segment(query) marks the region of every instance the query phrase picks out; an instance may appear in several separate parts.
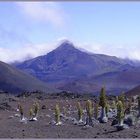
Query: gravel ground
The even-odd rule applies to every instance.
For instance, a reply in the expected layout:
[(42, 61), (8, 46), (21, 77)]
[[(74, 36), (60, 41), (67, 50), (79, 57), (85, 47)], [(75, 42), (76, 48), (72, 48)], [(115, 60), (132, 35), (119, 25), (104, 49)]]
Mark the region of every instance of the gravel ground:
[[(71, 111), (66, 114), (68, 117), (77, 118), (76, 107), (77, 100), (78, 101), (80, 101), (83, 108), (84, 108), (86, 99), (82, 98), (69, 99), (65, 99), (61, 97), (53, 98), (46, 97), (39, 99), (37, 99), (35, 95), (34, 97), (30, 96), (25, 98), (24, 97), (20, 97), (18, 98), (11, 95), (6, 96), (5, 94), (0, 94), (0, 126), (1, 124), (0, 131), (0, 138), (140, 138), (140, 125), (138, 124), (127, 129), (120, 131), (116, 131), (115, 127), (111, 125), (112, 120), (109, 120), (109, 122), (104, 124), (98, 123), (100, 124), (94, 124), (94, 126), (92, 127), (85, 127), (84, 125), (78, 126), (80, 125), (74, 125), (72, 121), (69, 121), (62, 118), (62, 125), (58, 126), (54, 125), (50, 123), (54, 120), (54, 107), (56, 103), (58, 103), (63, 114), (63, 107), (69, 108), (71, 105)], [(35, 101), (39, 102), (40, 106), (40, 108), (38, 116), (38, 121), (27, 121), (27, 123), (21, 123), (19, 117), (16, 115), (20, 113), (16, 111), (16, 110), (18, 102), (22, 104), (24, 109), (24, 116), (28, 118), (29, 120), (29, 110), (32, 105)], [(46, 109), (42, 109), (42, 105), (46, 105)]]

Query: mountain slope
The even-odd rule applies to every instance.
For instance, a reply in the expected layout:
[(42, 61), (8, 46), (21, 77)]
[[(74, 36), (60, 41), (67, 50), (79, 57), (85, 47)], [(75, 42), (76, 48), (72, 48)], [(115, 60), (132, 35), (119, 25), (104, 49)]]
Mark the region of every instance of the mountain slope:
[(140, 85), (137, 86), (130, 90), (126, 92), (126, 95), (130, 96), (139, 95), (140, 97)]
[(9, 65), (0, 61), (0, 90), (1, 90), (13, 93), (17, 93), (25, 91), (31, 91), (40, 90), (46, 92), (55, 92), (56, 90), (52, 88), (49, 88), (46, 83), (44, 83), (30, 75), (27, 74), (17, 69), (16, 68)]
[[(103, 84), (106, 85), (108, 90), (114, 92), (115, 90), (120, 93), (120, 90), (127, 90), (135, 86), (140, 83), (139, 79), (139, 75), (137, 78), (137, 75), (134, 76), (135, 70), (133, 69), (136, 69), (138, 76), (140, 71), (140, 69), (136, 67), (132, 61), (128, 60), (121, 59), (114, 56), (109, 56), (101, 54), (93, 54), (81, 51), (74, 46), (71, 42), (67, 41), (65, 41), (57, 48), (51, 52), (43, 56), (40, 56), (33, 59), (28, 60), (22, 63), (16, 65), (16, 67), (36, 77), (41, 80), (46, 82), (50, 85), (52, 85), (59, 89), (65, 90), (69, 90), (75, 92), (92, 92), (99, 91), (99, 86), (100, 88)], [(136, 77), (132, 81), (131, 78), (129, 78), (127, 79), (127, 76)], [(127, 85), (128, 79), (129, 79), (130, 82), (127, 87)]]
[(104, 73), (100, 75), (84, 77), (81, 77), (81, 78), (66, 82), (62, 82), (58, 83), (55, 84), (55, 87), (61, 90), (66, 90), (74, 92), (87, 93), (99, 93), (100, 90), (103, 85), (107, 86), (106, 87), (107, 92), (111, 94), (119, 94), (123, 91), (127, 91), (131, 89), (140, 84), (140, 67), (136, 68), (120, 71), (116, 71)]
[(104, 55), (96, 54), (89, 54), (85, 52), (83, 52), (75, 48), (73, 44), (67, 41), (62, 43), (59, 47), (54, 50), (46, 55), (42, 56), (29, 60), (17, 65), (16, 67), (29, 73), (35, 76), (41, 80), (48, 82), (59, 81), (66, 79), (66, 80), (76, 78), (85, 75), (95, 75), (107, 72), (117, 68), (127, 63), (122, 59), (118, 59), (117, 57)]

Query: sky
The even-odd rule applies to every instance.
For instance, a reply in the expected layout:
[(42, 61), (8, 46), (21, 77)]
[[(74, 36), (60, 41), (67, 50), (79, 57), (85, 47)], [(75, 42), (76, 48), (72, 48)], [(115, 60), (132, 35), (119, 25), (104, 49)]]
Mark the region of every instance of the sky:
[(114, 56), (133, 59), (140, 60), (140, 54), (139, 56), (140, 48), (140, 2), (86, 2), (59, 2), (53, 1), (55, 2), (0, 2), (0, 61), (3, 61), (9, 63), (16, 61), (25, 61), (23, 60), (46, 54), (58, 46), (61, 41), (67, 39), (71, 41), (78, 47), (94, 53), (101, 53)]

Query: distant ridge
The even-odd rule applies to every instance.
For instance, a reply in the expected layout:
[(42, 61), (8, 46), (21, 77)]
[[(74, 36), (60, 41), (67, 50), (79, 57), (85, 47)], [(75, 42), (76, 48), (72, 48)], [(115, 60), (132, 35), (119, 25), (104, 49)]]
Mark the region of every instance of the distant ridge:
[(38, 90), (48, 93), (56, 92), (58, 90), (49, 87), (46, 83), (44, 83), (41, 81), (32, 76), (21, 71), (16, 68), (5, 63), (0, 61), (0, 91), (5, 91), (15, 94), (17, 94), (21, 92), (28, 91), (34, 91)]
[(130, 90), (126, 92), (126, 95), (131, 96), (135, 96), (136, 95), (140, 96), (140, 85), (137, 86)]
[(123, 59), (121, 59), (114, 56), (110, 56), (102, 54), (93, 54), (82, 51), (78, 49), (77, 48), (73, 43), (67, 40), (66, 40), (62, 42), (61, 43), (57, 48), (45, 55), (34, 58), (23, 62), (16, 65), (16, 67), (22, 70), (27, 73), (28, 73), (49, 84), (50, 85), (59, 89), (68, 91), (84, 93), (93, 93), (98, 92), (102, 85), (106, 85), (108, 92), (113, 93), (118, 93), (122, 91), (126, 91), (140, 84), (139, 76), (140, 74), (140, 65), (135, 65), (134, 61)]

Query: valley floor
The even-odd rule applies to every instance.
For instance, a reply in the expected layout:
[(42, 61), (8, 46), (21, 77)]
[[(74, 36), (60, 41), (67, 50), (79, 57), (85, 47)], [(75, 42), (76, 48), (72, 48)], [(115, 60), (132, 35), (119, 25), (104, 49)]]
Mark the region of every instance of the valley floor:
[[(63, 113), (63, 107), (71, 107), (71, 111), (67, 112), (67, 116), (75, 117), (76, 119), (78, 113), (73, 110), (76, 110), (76, 105), (77, 101), (81, 101), (83, 108), (87, 99), (85, 98), (80, 98), (68, 99), (60, 97), (50, 97), (52, 98), (46, 97), (34, 96), (33, 98), (32, 96), (26, 97), (17, 97), (9, 95), (1, 94), (0, 95), (0, 138), (140, 138), (140, 124), (138, 124), (127, 129), (120, 131), (116, 131), (115, 127), (111, 125), (112, 120), (109, 120), (109, 122), (104, 124), (95, 124), (93, 127), (87, 128), (83, 126), (74, 125), (71, 121), (69, 121), (62, 119), (62, 124), (61, 126), (57, 126), (50, 123), (54, 118), (54, 107), (56, 103), (59, 103), (60, 107)], [(19, 112), (16, 111), (17, 106), (18, 102), (22, 104), (24, 109), (25, 117), (29, 118), (29, 110), (32, 105), (34, 101), (38, 101), (40, 105), (40, 108), (38, 117), (38, 121), (27, 121), (27, 123), (22, 123), (20, 122), (20, 118), (18, 116)], [(44, 107), (42, 106), (45, 105)]]

